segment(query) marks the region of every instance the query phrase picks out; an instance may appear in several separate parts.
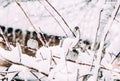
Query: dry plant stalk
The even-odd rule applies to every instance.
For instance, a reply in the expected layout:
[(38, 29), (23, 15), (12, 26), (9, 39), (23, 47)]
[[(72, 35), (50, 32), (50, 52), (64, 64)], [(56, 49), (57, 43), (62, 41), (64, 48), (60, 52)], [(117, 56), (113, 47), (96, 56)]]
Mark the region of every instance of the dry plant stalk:
[(112, 16), (109, 20), (107, 25), (105, 26), (101, 40), (100, 44), (100, 48), (98, 49), (97, 56), (97, 64), (95, 65), (93, 77), (94, 77), (94, 80), (92, 81), (98, 81), (98, 74), (100, 69), (100, 65), (102, 56), (102, 51), (104, 47), (105, 40), (111, 26), (112, 25), (115, 18), (117, 14), (120, 7), (120, 0), (116, 3), (118, 4), (115, 6), (115, 10), (113, 11)]
[(56, 8), (47, 0), (45, 0), (51, 8), (55, 11), (65, 24), (70, 31), (72, 32), (73, 36), (75, 36), (76, 38), (76, 36), (73, 31), (72, 31), (70, 27), (62, 16), (57, 10), (58, 9), (54, 9)]
[(67, 34), (63, 27), (58, 20), (49, 10), (44, 4), (42, 4), (40, 0), (37, 1), (42, 5), (43, 5), (43, 6), (50, 15), (51, 15), (61, 28), (67, 37), (69, 36)]
[(92, 50), (93, 50), (97, 51), (95, 50), (96, 46), (95, 48), (96, 44), (98, 35), (98, 33), (100, 26), (101, 14), (103, 10), (104, 9), (101, 9), (99, 15), (98, 26), (96, 30), (95, 39), (93, 43)]
[[(84, 66), (96, 67), (94, 66), (96, 65), (93, 65), (85, 63), (77, 62), (73, 60), (69, 59), (66, 59), (67, 62), (71, 62), (77, 64)], [(114, 72), (120, 75), (120, 72), (116, 71), (113, 70), (102, 66), (100, 66), (100, 68), (108, 71)], [(54, 56), (53, 55), (54, 58), (61, 59), (60, 57)]]
[(10, 44), (7, 40), (0, 27), (0, 33), (5, 41), (7, 47), (9, 48), (7, 49), (11, 51), (12, 50), (10, 46)]
[[(15, 0), (16, 3), (20, 8), (24, 14), (31, 25), (35, 30), (40, 41), (42, 42), (43, 46), (47, 46), (46, 45), (42, 39), (40, 38), (42, 38), (39, 33), (41, 30), (38, 30), (34, 25), (28, 15), (20, 4), (17, 0)], [(43, 35), (43, 37), (44, 37), (44, 36)]]
[(7, 63), (19, 65), (23, 66), (27, 68), (35, 71), (44, 75), (44, 76), (48, 76), (49, 75), (43, 72), (41, 72), (37, 69), (27, 65), (21, 63), (15, 62), (12, 61), (6, 58), (4, 58), (0, 53), (0, 57), (4, 59)]

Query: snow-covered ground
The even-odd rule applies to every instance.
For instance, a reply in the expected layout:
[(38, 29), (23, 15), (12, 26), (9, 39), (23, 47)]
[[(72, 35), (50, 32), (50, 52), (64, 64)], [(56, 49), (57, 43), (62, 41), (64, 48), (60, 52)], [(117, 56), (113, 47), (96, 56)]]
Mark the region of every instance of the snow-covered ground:
[[(93, 77), (91, 78), (88, 77), (93, 75), (93, 71), (91, 71), (91, 67), (94, 56), (94, 54), (97, 52), (92, 50), (88, 49), (84, 52), (80, 50), (80, 48), (77, 49), (78, 53), (72, 51), (71, 50), (71, 43), (79, 41), (77, 39), (73, 38), (66, 38), (66, 42), (63, 43), (63, 47), (55, 46), (47, 48), (45, 47), (41, 47), (38, 51), (37, 49), (36, 57), (31, 57), (27, 55), (23, 54), (19, 51), (19, 45), (15, 48), (13, 47), (12, 51), (7, 51), (1, 48), (0, 49), (0, 55), (2, 59), (7, 60), (13, 63), (8, 70), (8, 72), (15, 71), (13, 74), (9, 73), (5, 76), (10, 81), (17, 73), (19, 74), (19, 78), (25, 79), (26, 81), (32, 77), (35, 77), (33, 78), (31, 79), (36, 79), (35, 76), (32, 75), (31, 70), (33, 70), (37, 71), (37, 78), (41, 79), (41, 81), (86, 81), (85, 78), (89, 78), (88, 81), (93, 81)], [(102, 2), (99, 4), (87, 3), (87, 0), (52, 0), (54, 1), (49, 0), (50, 2), (58, 11), (64, 18), (72, 30), (75, 26), (79, 26), (81, 39), (85, 40), (89, 40), (91, 44), (93, 44), (95, 40), (95, 38), (96, 32), (100, 21), (100, 27), (98, 33), (98, 39), (97, 37), (98, 43), (101, 39), (102, 35), (102, 33), (111, 16), (114, 9), (115, 2), (112, 3), (106, 2), (106, 4), (101, 4)], [(44, 33), (61, 36), (65, 36), (65, 34), (61, 27), (62, 26), (65, 31), (69, 35), (67, 36), (72, 37), (72, 34), (68, 28), (62, 20), (56, 13), (44, 0), (40, 0), (40, 3), (39, 1), (27, 2), (20, 2), (21, 5), (30, 18), (32, 22), (36, 27), (41, 29)], [(117, 72), (120, 72), (119, 59), (115, 60), (114, 64), (111, 64), (111, 62), (119, 52), (120, 49), (119, 44), (120, 31), (119, 26), (120, 17), (119, 12), (118, 12), (117, 16), (113, 22), (113, 23), (109, 31), (107, 38), (105, 42), (107, 45), (107, 47), (105, 51), (105, 55), (101, 63), (102, 67), (101, 71), (103, 75), (99, 74), (102, 78), (99, 78), (99, 81), (104, 81), (104, 77), (107, 81), (113, 81), (114, 78), (119, 78), (120, 80), (120, 74)], [(4, 8), (0, 5), (0, 20), (1, 18), (0, 24), (6, 26), (6, 27), (21, 28), (23, 31), (28, 30), (32, 31), (34, 30), (30, 24), (22, 11), (19, 7), (15, 2), (11, 3), (11, 4)], [(52, 13), (54, 17), (58, 20), (61, 25), (61, 26), (58, 24), (49, 12)], [(66, 56), (66, 55), (69, 49), (71, 51), (68, 55), (66, 59)], [(103, 10), (101, 13), (101, 18), (100, 16), (100, 12), (102, 8)], [(94, 61), (93, 66), (96, 62), (95, 58)], [(56, 60), (51, 62), (51, 58), (52, 59)], [(115, 53), (111, 56), (110, 53)], [(48, 12), (45, 8), (46, 8), (50, 11)], [(92, 67), (94, 70), (94, 66)], [(48, 75), (44, 75), (44, 73), (46, 74)], [(6, 72), (5, 70), (2, 71)], [(1, 75), (0, 78), (2, 77)]]

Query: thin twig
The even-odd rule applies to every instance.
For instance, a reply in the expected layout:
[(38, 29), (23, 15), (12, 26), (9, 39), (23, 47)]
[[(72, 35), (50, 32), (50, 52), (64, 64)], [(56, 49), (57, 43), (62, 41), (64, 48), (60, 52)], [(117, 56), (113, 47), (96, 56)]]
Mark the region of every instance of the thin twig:
[(49, 71), (51, 71), (52, 59), (52, 51), (50, 49), (50, 66)]
[[(70, 62), (81, 65), (86, 66), (92, 67), (90, 66), (95, 67), (95, 65), (93, 65), (85, 63), (77, 62), (73, 60), (69, 59), (66, 59), (66, 61)], [(114, 72), (120, 75), (120, 72), (115, 71), (111, 69), (105, 68), (107, 67), (100, 66), (100, 68), (108, 71)], [(54, 58), (61, 59), (61, 58), (57, 56), (53, 56)]]
[(48, 4), (59, 16), (63, 21), (70, 31), (72, 32), (73, 36), (75, 36), (76, 37), (74, 33), (69, 26), (65, 20), (62, 16), (57, 10), (58, 9), (54, 9), (56, 8), (47, 0), (45, 0)]
[(12, 80), (14, 80), (14, 79), (19, 73), (18, 71), (14, 76), (13, 78), (12, 76)]
[(119, 57), (120, 53), (120, 51), (115, 57), (111, 63), (112, 65), (114, 61)]
[(43, 5), (43, 6), (54, 19), (58, 24), (61, 28), (67, 37), (68, 37), (67, 33), (66, 32), (60, 23), (57, 19), (58, 18), (54, 18), (56, 17), (49, 11), (45, 5), (40, 2), (40, 0), (37, 1), (42, 5)]
[(30, 72), (38, 79), (36, 80), (41, 81), (38, 76), (31, 71)]
[(46, 76), (48, 76), (48, 74), (43, 72), (41, 72), (37, 69), (27, 65), (20, 63), (14, 62), (10, 60), (5, 58), (0, 54), (1, 58), (2, 58), (7, 62), (11, 64), (14, 64), (23, 66), (36, 71), (37, 72), (38, 72)]
[(20, 8), (24, 14), (31, 25), (35, 30), (38, 35), (37, 35), (40, 41), (42, 42), (43, 46), (46, 46), (43, 40), (42, 41), (40, 34), (38, 33), (43, 31), (39, 30), (38, 32), (38, 30), (34, 25), (28, 15), (20, 4), (17, 0), (15, 0), (16, 3)]
[(76, 81), (79, 81), (79, 69), (77, 69), (77, 74)]
[(20, 71), (4, 71), (0, 72), (0, 74), (12, 73), (18, 72)]
[(101, 14), (103, 10), (104, 9), (101, 9), (99, 15), (98, 25), (95, 36), (95, 40), (94, 40), (92, 49), (94, 50), (96, 49), (94, 49), (97, 41), (98, 33), (100, 26)]
[(88, 55), (91, 55), (87, 49), (84, 50), (86, 51)]
[[(88, 78), (87, 77), (87, 76), (91, 76), (93, 75), (89, 73), (78, 77), (80, 79), (82, 77), (84, 77), (83, 80), (83, 81), (87, 81), (85, 80), (84, 79)], [(86, 77), (85, 77), (85, 76), (86, 76)]]
[(44, 59), (44, 58), (42, 54), (40, 53), (42, 52), (39, 53), (42, 59), (43, 61)]
[(52, 61), (53, 61), (56, 66), (57, 64), (54, 58), (52, 56)]
[(10, 44), (7, 40), (4, 34), (3, 33), (1, 27), (0, 29), (0, 33), (2, 36), (5, 42), (7, 47), (9, 48), (7, 49), (11, 51), (12, 49), (10, 46)]

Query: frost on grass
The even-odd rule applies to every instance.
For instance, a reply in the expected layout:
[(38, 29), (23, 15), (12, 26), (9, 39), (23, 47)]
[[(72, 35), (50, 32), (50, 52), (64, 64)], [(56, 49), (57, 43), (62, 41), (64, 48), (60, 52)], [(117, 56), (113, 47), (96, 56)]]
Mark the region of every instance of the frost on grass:
[[(120, 80), (120, 64), (119, 49), (120, 51), (119, 44), (119, 39), (120, 35), (119, 26), (119, 9), (120, 3), (116, 1), (117, 2), (110, 2), (105, 0), (101, 1), (99, 0), (95, 0), (67, 1), (63, 3), (61, 2), (63, 1), (50, 1), (60, 13), (67, 20), (69, 25), (72, 30), (72, 34), (62, 20), (60, 16), (57, 15), (53, 8), (49, 7), (51, 6), (44, 1), (27, 2), (21, 2), (23, 8), (27, 11), (29, 16), (31, 17), (32, 23), (38, 26), (43, 26), (41, 27), (40, 27), (44, 33), (53, 34), (62, 37), (66, 35), (64, 33), (68, 34), (68, 37), (64, 37), (61, 43), (61, 45), (55, 46), (47, 46), (49, 47), (43, 46), (37, 49), (35, 56), (36, 57), (32, 57), (26, 54), (22, 53), (22, 49), (18, 43), (15, 47), (11, 45), (10, 44), (11, 51), (3, 49), (4, 48), (0, 47), (0, 56), (1, 62), (7, 63), (11, 64), (7, 67), (0, 66), (0, 80), (10, 81), (15, 79), (19, 79), (27, 81), (31, 80), (32, 81), (105, 81), (113, 81)], [(19, 17), (15, 15), (15, 11), (12, 15), (11, 13), (6, 17), (9, 17), (8, 20), (4, 20), (0, 22), (1, 23), (5, 24), (7, 26), (11, 25), (12, 26), (23, 26), (22, 30), (23, 28), (25, 31), (25, 27), (29, 26), (28, 23), (25, 18), (24, 19), (21, 13), (20, 17)], [(17, 12), (22, 13), (22, 11), (20, 11), (19, 7), (14, 4), (17, 4), (13, 2), (13, 3), (4, 9), (0, 7), (4, 11), (0, 11), (3, 14), (8, 14), (5, 11), (13, 9), (13, 7), (15, 7)], [(6, 24), (6, 21), (11, 21), (11, 20), (14, 15), (16, 17), (15, 22), (17, 23), (11, 24), (11, 22)], [(56, 20), (54, 21), (55, 18), (60, 22), (58, 30), (57, 28), (58, 22), (56, 25)], [(37, 11), (40, 6), (41, 9), (41, 13)], [(52, 15), (56, 17), (54, 18), (50, 17), (50, 11)], [(30, 11), (29, 8), (25, 7), (26, 3), (31, 9)], [(49, 13), (45, 11), (44, 12), (44, 8), (48, 9)], [(41, 8), (39, 2), (43, 3), (42, 8)], [(33, 3), (37, 5), (34, 7), (30, 5), (33, 4)], [(17, 22), (19, 19), (23, 19), (23, 21)], [(39, 16), (41, 16), (41, 21), (39, 18), (35, 18)], [(49, 30), (45, 26), (50, 27)], [(4, 40), (0, 39), (1, 43)], [(74, 26), (78, 25), (78, 27), (77, 28)], [(65, 27), (62, 30), (61, 27)], [(5, 43), (9, 43), (6, 40)], [(72, 35), (74, 32), (75, 36)], [(0, 18), (4, 17), (2, 15)], [(63, 5), (58, 5), (58, 4), (62, 4)], [(33, 10), (33, 12), (29, 12)], [(61, 23), (62, 26), (60, 26)], [(65, 30), (65, 32), (62, 31)], [(52, 30), (54, 29), (55, 31)]]

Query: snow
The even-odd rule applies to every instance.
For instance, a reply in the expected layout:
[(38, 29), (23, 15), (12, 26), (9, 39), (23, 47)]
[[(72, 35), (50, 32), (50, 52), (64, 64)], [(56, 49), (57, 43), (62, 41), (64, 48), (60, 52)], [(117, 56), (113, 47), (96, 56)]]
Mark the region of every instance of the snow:
[(37, 40), (31, 39), (29, 39), (27, 43), (27, 46), (33, 49), (38, 49), (39, 45), (38, 47), (38, 44)]
[[(35, 72), (39, 78), (43, 78), (40, 80), (45, 81), (77, 81), (77, 79), (78, 73), (80, 77), (79, 81), (83, 81), (83, 77), (82, 76), (90, 74), (91, 76), (87, 81), (93, 81), (95, 77), (92, 76), (94, 71), (90, 71), (91, 67), (86, 65), (81, 65), (78, 63), (89, 64), (87, 65), (92, 65), (93, 57), (94, 61), (93, 65), (96, 65), (97, 62), (96, 59), (97, 56), (94, 57), (94, 55), (97, 52), (92, 50), (86, 49), (90, 54), (89, 54), (85, 51), (86, 52), (81, 51), (79, 47), (78, 50), (77, 48), (78, 54), (72, 51), (74, 47), (78, 42), (80, 38), (84, 40), (87, 39), (92, 43), (94, 42), (95, 38), (96, 31), (99, 23), (98, 21), (99, 21), (100, 10), (103, 8), (104, 11), (101, 14), (100, 28), (98, 32), (98, 42), (100, 41), (102, 36), (102, 32), (110, 17), (109, 16), (114, 9), (113, 8), (111, 4), (102, 5), (103, 3), (104, 2), (100, 2), (100, 4), (94, 5), (91, 4), (87, 5), (86, 4), (85, 0), (68, 0), (66, 1), (62, 0), (58, 0), (50, 1), (51, 3), (59, 12), (65, 19), (73, 31), (76, 26), (78, 26), (80, 30), (80, 32), (76, 31), (76, 38), (71, 36), (73, 35), (72, 34), (62, 20), (55, 12), (45, 1), (41, 0), (40, 2), (45, 5), (48, 10), (57, 18), (60, 23), (69, 36), (69, 37), (64, 39), (62, 45), (63, 46), (42, 47), (37, 50), (35, 57), (31, 57), (25, 54), (22, 54), (19, 44), (15, 47), (11, 46), (12, 50), (13, 51), (7, 51), (0, 47), (0, 57), (2, 60), (6, 60), (6, 59), (11, 61), (14, 62), (7, 71), (16, 71), (21, 72), (18, 74), (20, 79), (21, 78), (25, 80), (32, 79), (37, 79), (30, 73), (31, 67), (39, 72)], [(61, 28), (51, 15), (45, 10), (44, 6), (39, 3), (38, 1), (33, 1), (35, 2), (20, 2), (20, 3), (32, 21), (32, 22), (36, 27), (41, 29), (44, 33), (61, 36), (65, 36), (65, 34)], [(102, 69), (103, 74), (106, 81), (113, 81), (114, 78), (119, 78), (119, 74), (115, 73), (120, 71), (118, 67), (115, 63), (117, 62), (118, 64), (117, 60), (114, 64), (111, 64), (111, 62), (119, 52), (120, 48), (119, 46), (120, 36), (119, 23), (119, 18), (120, 18), (118, 14), (116, 19), (118, 20), (118, 21), (114, 21), (111, 28), (110, 27), (109, 33), (105, 42), (107, 44), (104, 58), (102, 59), (101, 66), (105, 67), (105, 68), (111, 70), (109, 71)], [(28, 30), (32, 31), (34, 30), (28, 21), (23, 13), (15, 2), (14, 2), (7, 6), (9, 7), (4, 8), (0, 6), (0, 19), (2, 19), (0, 22), (1, 25), (5, 25), (7, 27), (21, 28), (24, 31)], [(8, 73), (5, 77), (9, 78), (8, 80), (10, 81), (14, 77), (16, 73)], [(45, 75), (40, 74), (40, 72), (44, 72), (44, 73), (48, 74), (48, 77), (42, 77)], [(84, 44), (80, 44), (81, 47), (84, 47)], [(67, 61), (67, 59), (74, 61), (74, 62)], [(110, 53), (115, 53), (111, 57)], [(53, 62), (52, 58), (55, 60), (56, 64)], [(38, 47), (34, 45), (33, 48), (34, 48)], [(54, 56), (58, 57), (59, 58), (55, 58)], [(28, 45), (32, 45), (34, 44), (30, 44)], [(102, 80), (99, 81), (103, 81), (103, 78)], [(79, 72), (78, 71), (79, 68)]]

